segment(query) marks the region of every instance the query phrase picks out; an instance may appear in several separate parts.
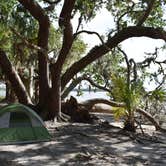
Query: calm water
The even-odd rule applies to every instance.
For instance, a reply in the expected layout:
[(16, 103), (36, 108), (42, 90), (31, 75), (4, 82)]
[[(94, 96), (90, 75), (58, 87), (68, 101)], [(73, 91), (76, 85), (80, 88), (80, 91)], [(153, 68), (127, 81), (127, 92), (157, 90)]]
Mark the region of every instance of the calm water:
[(98, 92), (87, 92), (87, 91), (82, 93), (84, 94), (80, 96), (77, 96), (77, 92), (76, 91), (72, 91), (69, 95), (69, 97), (72, 96), (76, 98), (77, 98), (78, 101), (84, 101), (90, 99), (96, 98), (100, 98), (109, 99), (109, 96), (107, 96), (106, 92), (100, 92), (102, 91)]
[[(83, 101), (94, 98), (100, 98), (109, 99), (109, 96), (107, 96), (106, 92), (100, 92), (102, 91), (98, 92), (87, 92), (89, 91), (83, 92), (83, 95), (79, 96), (77, 96), (77, 92), (76, 91), (72, 91), (69, 95), (68, 97), (69, 99), (71, 95), (72, 96), (76, 98), (77, 98), (78, 101)], [(5, 89), (0, 89), (0, 97), (5, 97), (6, 91), (5, 93)]]
[(0, 89), (0, 97), (5, 97), (6, 93), (7, 92), (3, 89)]

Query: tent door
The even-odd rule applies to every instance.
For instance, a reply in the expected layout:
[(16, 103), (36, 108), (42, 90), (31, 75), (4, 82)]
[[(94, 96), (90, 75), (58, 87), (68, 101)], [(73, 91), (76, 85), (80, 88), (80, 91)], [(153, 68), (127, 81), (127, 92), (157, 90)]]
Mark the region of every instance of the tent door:
[(27, 115), (23, 112), (11, 112), (10, 116), (10, 120), (9, 125), (11, 127), (31, 127), (32, 125), (31, 126), (31, 121), (28, 115)]

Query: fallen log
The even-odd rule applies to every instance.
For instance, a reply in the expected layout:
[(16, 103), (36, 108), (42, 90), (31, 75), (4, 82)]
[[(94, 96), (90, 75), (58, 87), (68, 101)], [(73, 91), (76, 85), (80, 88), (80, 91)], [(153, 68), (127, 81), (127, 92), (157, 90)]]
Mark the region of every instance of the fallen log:
[(105, 104), (109, 105), (113, 107), (125, 107), (125, 104), (124, 103), (120, 103), (113, 101), (112, 101), (105, 99), (97, 98), (93, 98), (95, 99), (90, 99), (83, 102), (79, 103), (80, 106), (83, 106), (90, 110), (91, 110), (94, 105), (97, 104)]
[[(81, 103), (79, 103), (79, 105), (89, 110), (93, 110), (92, 109), (95, 104), (106, 104), (113, 107), (125, 107), (125, 104), (123, 103), (119, 103), (117, 102), (104, 99), (96, 98), (97, 99), (92, 99), (85, 101)], [(152, 125), (154, 125), (156, 130), (158, 130), (166, 132), (166, 129), (163, 129), (160, 125), (151, 114), (144, 110), (140, 108), (137, 108), (136, 111), (137, 112), (142, 115), (152, 123)], [(112, 113), (111, 109), (110, 112), (111, 113)], [(107, 112), (108, 114), (108, 111)]]

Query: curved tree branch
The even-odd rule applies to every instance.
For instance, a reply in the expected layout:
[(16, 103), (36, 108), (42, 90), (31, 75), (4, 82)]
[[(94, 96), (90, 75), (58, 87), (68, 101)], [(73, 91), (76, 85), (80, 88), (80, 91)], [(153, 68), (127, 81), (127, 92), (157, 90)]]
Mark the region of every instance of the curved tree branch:
[(98, 33), (94, 31), (91, 31), (84, 30), (80, 31), (74, 34), (74, 38), (75, 38), (80, 34), (82, 33), (93, 34), (97, 36), (103, 45), (104, 45), (104, 42), (102, 38), (99, 34), (100, 33)]
[(43, 0), (43, 2), (45, 2), (51, 5), (57, 4), (62, 0), (54, 0), (56, 1), (48, 0)]
[(140, 37), (144, 36), (155, 39), (164, 39), (162, 40), (166, 41), (166, 32), (159, 28), (145, 27), (132, 26), (130, 27), (125, 28), (114, 35), (113, 37), (109, 38), (107, 42), (106, 43), (99, 46), (96, 46), (91, 49), (87, 55), (77, 62), (72, 65), (64, 74), (62, 77), (62, 90), (63, 90), (66, 84), (72, 79), (74, 75), (83, 69), (88, 65), (100, 57), (104, 55), (110, 51), (105, 47), (105, 45), (111, 49), (115, 47), (120, 43), (125, 40), (132, 37)]
[(144, 110), (140, 108), (138, 108), (135, 110), (139, 113), (143, 115), (155, 126), (156, 130), (166, 131), (166, 130), (161, 127), (157, 121), (153, 118), (151, 114)]
[(59, 21), (59, 25), (63, 31), (63, 42), (62, 47), (61, 49), (56, 63), (51, 66), (55, 68), (58, 66), (58, 67), (60, 71), (66, 58), (69, 52), (73, 42), (73, 30), (72, 25), (70, 21), (71, 21), (71, 13), (74, 7), (75, 1), (76, 0), (65, 0), (60, 14)]
[(118, 46), (118, 50), (124, 55), (127, 67), (127, 87), (130, 88), (130, 73), (131, 67), (127, 54), (119, 47)]
[(90, 99), (80, 103), (80, 105), (85, 106), (88, 110), (92, 109), (92, 107), (96, 104), (106, 104), (113, 107), (123, 107), (127, 106), (123, 103), (120, 103), (113, 101), (100, 98), (93, 98), (95, 99)]
[(3, 72), (6, 76), (10, 82), (15, 93), (18, 98), (19, 102), (23, 103), (24, 104), (31, 104), (31, 100), (22, 81), (15, 69), (14, 69), (5, 52), (1, 49), (0, 50), (0, 66)]

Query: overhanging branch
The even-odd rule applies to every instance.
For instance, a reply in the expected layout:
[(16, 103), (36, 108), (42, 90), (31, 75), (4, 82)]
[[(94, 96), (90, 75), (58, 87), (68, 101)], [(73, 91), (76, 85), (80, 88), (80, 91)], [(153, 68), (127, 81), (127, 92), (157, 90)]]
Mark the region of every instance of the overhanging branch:
[[(110, 50), (115, 47), (120, 43), (125, 40), (132, 37), (147, 37), (155, 39), (161, 39), (165, 41), (166, 41), (166, 32), (160, 28), (147, 27), (137, 26), (132, 26), (125, 28), (120, 31), (110, 38), (108, 38), (107, 42), (98, 46), (93, 47), (87, 54), (87, 55), (74, 64), (66, 71), (62, 77), (62, 90), (68, 82), (72, 79), (74, 75), (83, 69), (88, 65), (100, 57), (104, 55), (109, 52), (109, 51)], [(109, 49), (109, 50), (106, 48), (105, 46), (109, 47)]]
[(75, 38), (82, 33), (92, 34), (93, 36), (93, 34), (97, 36), (103, 45), (104, 43), (104, 42), (102, 38), (99, 34), (100, 33), (98, 33), (94, 31), (91, 31), (84, 30), (80, 31), (74, 34), (74, 38)]
[(56, 4), (57, 4), (62, 0), (54, 0), (56, 1), (48, 0), (43, 0), (43, 2), (45, 2), (51, 5)]

